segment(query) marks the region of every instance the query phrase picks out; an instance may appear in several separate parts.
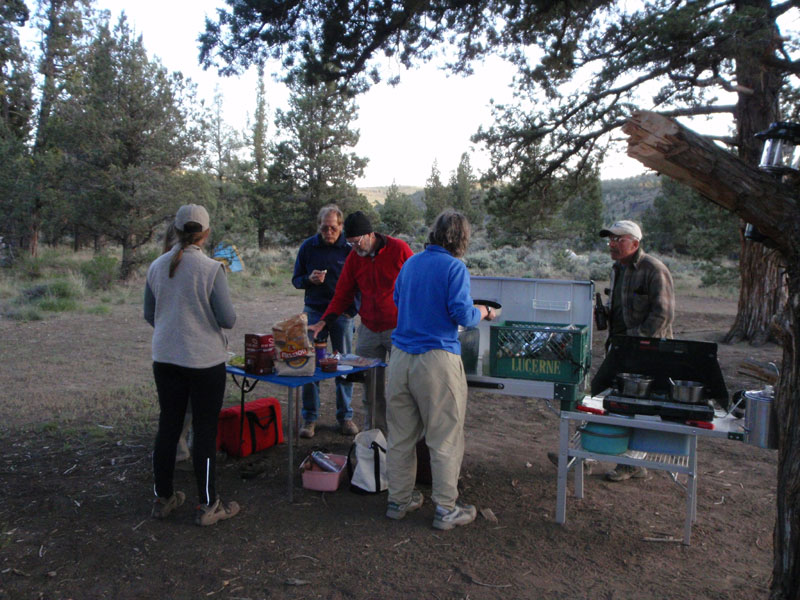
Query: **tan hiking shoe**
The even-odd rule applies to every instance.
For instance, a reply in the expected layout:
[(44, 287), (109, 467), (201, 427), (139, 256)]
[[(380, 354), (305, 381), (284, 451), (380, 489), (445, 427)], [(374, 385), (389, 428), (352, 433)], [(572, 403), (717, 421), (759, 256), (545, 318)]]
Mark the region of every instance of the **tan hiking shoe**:
[(209, 526), (214, 524), (219, 521), (229, 519), (239, 513), (240, 507), (237, 502), (231, 501), (226, 505), (218, 498), (212, 505), (199, 505), (196, 510), (195, 523), (201, 526)]
[(154, 502), (151, 514), (152, 517), (158, 519), (164, 519), (178, 507), (184, 503), (185, 499), (185, 494), (180, 491), (175, 491), (171, 497), (165, 498), (157, 497)]
[(302, 438), (313, 438), (315, 434), (315, 422), (309, 421), (305, 421), (302, 427), (299, 432), (299, 436)]
[(360, 432), (357, 426), (352, 420), (345, 420), (340, 423), (340, 430), (343, 435), (353, 436)]
[(646, 467), (629, 465), (619, 464), (614, 470), (607, 472), (605, 478), (610, 481), (616, 482), (623, 481), (633, 478), (634, 479), (643, 479), (647, 477), (647, 472)]

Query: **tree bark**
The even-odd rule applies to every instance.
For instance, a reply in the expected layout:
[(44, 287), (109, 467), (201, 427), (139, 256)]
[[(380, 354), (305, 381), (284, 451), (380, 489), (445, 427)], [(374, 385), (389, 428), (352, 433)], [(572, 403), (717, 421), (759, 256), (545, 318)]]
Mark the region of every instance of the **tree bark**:
[(771, 335), (770, 322), (783, 311), (787, 298), (785, 270), (779, 253), (759, 243), (743, 239), (742, 245), (743, 250), (740, 256), (740, 291), (736, 318), (730, 330), (723, 339), (723, 343), (735, 343), (748, 340), (752, 346), (759, 346), (771, 341), (779, 341)]
[[(771, 0), (735, 0), (735, 11), (748, 17), (742, 21), (744, 43), (738, 44), (735, 58), (737, 83), (750, 91), (738, 93), (736, 111), (738, 157), (748, 164), (758, 165), (763, 142), (754, 135), (768, 128), (772, 122), (779, 120), (779, 98), (783, 77), (777, 68), (766, 66), (771, 64), (769, 57), (775, 53), (774, 42), (780, 35), (770, 14)], [(770, 339), (769, 325), (772, 318), (783, 310), (786, 294), (785, 270), (779, 267), (777, 254), (766, 250), (763, 245), (744, 240), (740, 255), (740, 287), (737, 317), (724, 342), (749, 340), (752, 345), (761, 345)]]
[(790, 314), (789, 329), (784, 331), (782, 370), (775, 401), (775, 406), (778, 438), (777, 513), (773, 536), (773, 574), (769, 600), (797, 600), (800, 596), (800, 377), (800, 345), (800, 338), (797, 334), (800, 326), (800, 256), (795, 255), (790, 264), (788, 277), (789, 283)]
[(771, 600), (800, 600), (800, 362), (800, 212), (795, 189), (745, 162), (672, 120), (652, 112), (641, 112), (633, 115), (622, 129), (628, 136), (628, 154), (650, 168), (667, 175), (693, 188), (709, 200), (733, 212), (746, 221), (752, 223), (776, 244), (775, 262), (785, 265), (788, 284), (788, 323), (773, 318), (773, 324), (783, 345), (782, 372), (774, 402), (778, 439), (777, 515), (773, 538), (773, 576), (770, 595)]

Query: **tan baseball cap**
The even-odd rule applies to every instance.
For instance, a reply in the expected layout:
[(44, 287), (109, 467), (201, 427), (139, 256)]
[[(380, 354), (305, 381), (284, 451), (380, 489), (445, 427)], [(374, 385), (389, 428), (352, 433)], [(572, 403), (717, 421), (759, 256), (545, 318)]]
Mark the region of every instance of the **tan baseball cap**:
[(175, 223), (175, 227), (180, 231), (184, 231), (185, 224), (192, 223), (198, 223), (201, 227), (201, 231), (206, 231), (209, 227), (209, 214), (203, 206), (194, 204), (182, 205), (176, 214)]
[(616, 222), (608, 228), (604, 229), (599, 232), (599, 237), (607, 237), (613, 235), (621, 236), (622, 235), (628, 235), (637, 240), (642, 240), (642, 231), (638, 224), (629, 220), (623, 220)]

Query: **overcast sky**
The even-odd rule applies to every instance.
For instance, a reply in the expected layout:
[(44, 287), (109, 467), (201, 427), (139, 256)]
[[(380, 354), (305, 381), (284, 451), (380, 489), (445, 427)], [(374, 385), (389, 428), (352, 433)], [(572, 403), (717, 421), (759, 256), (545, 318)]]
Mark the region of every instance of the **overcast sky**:
[[(386, 79), (399, 73), (402, 82), (394, 88), (381, 83), (359, 98), (359, 117), (355, 125), (361, 136), (355, 153), (370, 159), (363, 178), (356, 183), (359, 187), (388, 186), (394, 181), (399, 185), (423, 186), (436, 159), (444, 183), (455, 169), (463, 152), (470, 151), (472, 168), (479, 172), (489, 164), (484, 152), (470, 144), (470, 137), (482, 124), (487, 127), (491, 123), (490, 101), (507, 102), (511, 97), (510, 83), (513, 71), (498, 59), (477, 68), (475, 75), (468, 77), (450, 76), (430, 64), (408, 72), (397, 65), (390, 66)], [(214, 17), (216, 7), (224, 6), (223, 0), (195, 0), (188, 2), (145, 0), (97, 0), (94, 6), (111, 11), (113, 25), (123, 9), (132, 27), (143, 36), (144, 45), (150, 55), (158, 57), (167, 69), (181, 72), (197, 83), (200, 96), (210, 103), (218, 86), (224, 95), (225, 120), (236, 129), (244, 129), (248, 115), (254, 114), (257, 79), (255, 69), (238, 78), (217, 76), (216, 71), (203, 71), (198, 65), (198, 35), (203, 31), (206, 16)], [(638, 163), (622, 155), (608, 159), (603, 171), (603, 178), (630, 176), (644, 171)], [(270, 79), (267, 83), (267, 95), (270, 108), (270, 135), (276, 133), (272, 118), (276, 108), (285, 108), (288, 93), (283, 85)]]

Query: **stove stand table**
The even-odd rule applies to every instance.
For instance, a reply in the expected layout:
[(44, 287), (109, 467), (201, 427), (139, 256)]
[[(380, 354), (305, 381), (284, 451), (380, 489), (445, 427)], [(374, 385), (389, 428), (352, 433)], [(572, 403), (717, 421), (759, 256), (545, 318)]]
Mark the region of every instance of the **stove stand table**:
[[(652, 469), (669, 471), (676, 482), (678, 474), (687, 474), (686, 494), (686, 514), (683, 539), (685, 545), (690, 545), (691, 525), (696, 519), (697, 465), (697, 436), (743, 440), (742, 420), (728, 416), (713, 419), (714, 429), (706, 429), (675, 422), (663, 421), (658, 417), (640, 415), (636, 417), (594, 414), (583, 412), (562, 411), (560, 415), (556, 522), (563, 525), (566, 521), (566, 502), (568, 469), (574, 466), (574, 479), (575, 497), (583, 499), (583, 461), (588, 458), (628, 465), (641, 466)], [(573, 422), (590, 422), (676, 434), (688, 438), (688, 455), (678, 455), (649, 453), (641, 459), (618, 455), (603, 454), (584, 450), (580, 443), (580, 431), (571, 436), (569, 425)], [(584, 400), (586, 406), (602, 407), (602, 399)]]
[[(247, 373), (242, 368), (226, 365), (226, 371), (231, 375), (234, 382), (241, 392), (241, 412), (240, 437), (244, 419), (245, 395), (253, 390), (259, 381), (264, 381), (286, 387), (288, 391), (287, 401), (288, 443), (288, 496), (289, 502), (293, 502), (294, 463), (293, 451), (296, 443), (299, 418), (300, 398), (300, 390), (305, 384), (366, 371), (366, 393), (373, 407), (375, 400), (375, 367), (386, 367), (385, 363), (379, 362), (373, 365), (364, 367), (354, 366), (352, 370), (330, 373), (324, 372), (317, 368), (313, 376), (303, 377), (296, 376), (258, 375)], [(373, 412), (373, 427), (374, 425), (374, 410)]]

